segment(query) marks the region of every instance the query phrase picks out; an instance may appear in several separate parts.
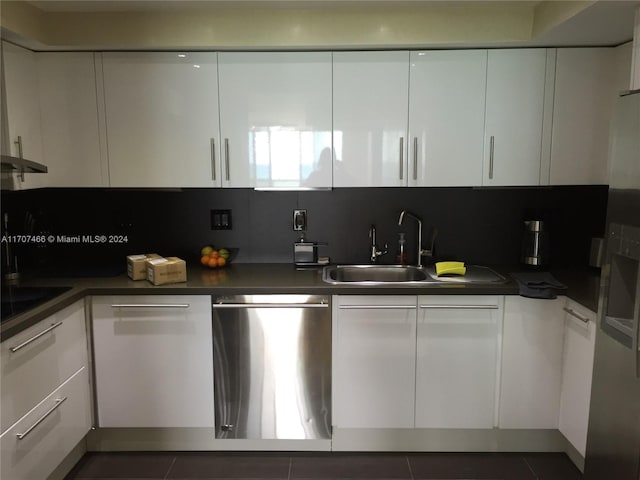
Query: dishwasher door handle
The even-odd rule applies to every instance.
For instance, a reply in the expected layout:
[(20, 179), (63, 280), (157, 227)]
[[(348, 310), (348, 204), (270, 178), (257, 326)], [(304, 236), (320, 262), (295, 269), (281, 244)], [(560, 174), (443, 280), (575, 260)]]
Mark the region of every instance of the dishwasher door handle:
[(212, 304), (212, 308), (220, 309), (257, 308), (279, 308), (277, 309), (286, 308), (328, 308), (329, 304), (325, 303), (317, 304), (302, 304), (280, 303), (253, 303), (249, 304), (241, 303), (216, 303)]

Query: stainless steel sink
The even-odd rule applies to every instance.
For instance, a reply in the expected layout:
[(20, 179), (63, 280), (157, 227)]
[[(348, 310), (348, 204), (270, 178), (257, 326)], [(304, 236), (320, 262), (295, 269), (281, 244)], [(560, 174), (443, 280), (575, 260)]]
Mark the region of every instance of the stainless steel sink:
[(385, 284), (427, 282), (434, 282), (424, 270), (413, 266), (385, 265), (343, 265), (341, 266), (328, 266), (324, 268), (323, 275), (323, 280), (328, 283), (339, 284)]
[(451, 283), (456, 284), (500, 284), (509, 281), (503, 276), (488, 267), (468, 265), (465, 276), (437, 276), (433, 266), (421, 268), (414, 266), (384, 265), (339, 265), (337, 266), (326, 266), (323, 270), (323, 281), (330, 284), (369, 285), (421, 285), (430, 284), (434, 285)]

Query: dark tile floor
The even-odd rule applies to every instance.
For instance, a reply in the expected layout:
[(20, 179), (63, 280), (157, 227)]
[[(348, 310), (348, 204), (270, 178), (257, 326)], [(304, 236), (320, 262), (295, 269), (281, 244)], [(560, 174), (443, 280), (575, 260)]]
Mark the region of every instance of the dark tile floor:
[(286, 480), (362, 480), (366, 479), (387, 480), (412, 480), (478, 479), (489, 480), (578, 480), (583, 477), (566, 455), (557, 453), (498, 454), (456, 453), (346, 453), (194, 452), (138, 453), (87, 453), (68, 475), (65, 480), (108, 480), (169, 479), (198, 480), (265, 480), (269, 479)]

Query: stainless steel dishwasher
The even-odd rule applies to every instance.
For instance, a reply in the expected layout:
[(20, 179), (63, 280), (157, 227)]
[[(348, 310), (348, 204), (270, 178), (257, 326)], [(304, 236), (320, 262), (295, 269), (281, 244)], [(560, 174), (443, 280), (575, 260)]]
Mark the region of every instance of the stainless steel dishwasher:
[(214, 389), (215, 395), (215, 424), (216, 438), (227, 439), (329, 439), (331, 430), (331, 320), (330, 297), (313, 295), (237, 295), (239, 296), (213, 296)]

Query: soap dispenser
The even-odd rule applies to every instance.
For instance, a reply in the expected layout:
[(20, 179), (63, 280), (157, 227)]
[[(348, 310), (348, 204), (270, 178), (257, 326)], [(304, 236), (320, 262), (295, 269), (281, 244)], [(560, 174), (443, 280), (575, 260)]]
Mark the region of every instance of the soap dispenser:
[(406, 251), (406, 241), (404, 232), (400, 232), (398, 235), (398, 242), (396, 258), (396, 263), (400, 265), (408, 265), (408, 259)]

